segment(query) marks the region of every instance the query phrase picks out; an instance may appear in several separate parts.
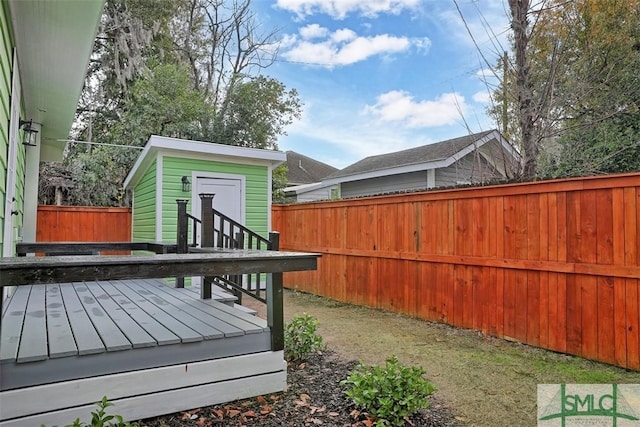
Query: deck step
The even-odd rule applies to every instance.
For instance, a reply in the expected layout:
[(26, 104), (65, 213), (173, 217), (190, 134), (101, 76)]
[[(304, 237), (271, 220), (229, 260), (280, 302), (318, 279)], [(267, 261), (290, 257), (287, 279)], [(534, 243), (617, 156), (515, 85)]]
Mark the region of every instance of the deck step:
[(236, 303), (236, 304), (233, 305), (234, 308), (244, 312), (251, 315), (255, 316), (257, 315), (257, 311), (248, 307), (241, 305)]
[[(237, 300), (237, 297), (230, 293), (215, 285), (212, 285), (212, 299), (223, 303), (231, 307), (233, 307)], [(184, 288), (200, 296), (200, 284), (190, 285)]]

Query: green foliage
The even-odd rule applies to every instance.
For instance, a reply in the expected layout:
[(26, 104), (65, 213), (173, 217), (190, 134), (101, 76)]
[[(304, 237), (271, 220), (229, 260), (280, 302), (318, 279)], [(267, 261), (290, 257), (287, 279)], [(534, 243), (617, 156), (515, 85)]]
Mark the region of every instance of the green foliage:
[[(115, 405), (108, 401), (106, 396), (104, 396), (101, 401), (96, 403), (98, 410), (90, 412), (92, 416), (90, 424), (82, 423), (79, 418), (72, 423), (64, 427), (137, 427), (138, 423), (133, 423), (125, 422), (122, 416), (118, 415), (106, 415), (106, 409)], [(44, 425), (40, 426), (44, 427)]]
[(272, 201), (276, 203), (286, 203), (286, 198), (283, 190), (287, 185), (288, 181), (287, 178), (288, 168), (286, 163), (284, 163), (274, 169), (272, 173)]
[(428, 407), (428, 396), (435, 392), (435, 387), (423, 377), (425, 370), (419, 366), (408, 367), (400, 363), (394, 355), (386, 361), (384, 366), (370, 366), (359, 364), (352, 372), (347, 379), (340, 383), (348, 386), (345, 395), (351, 398), (354, 404), (366, 411), (369, 415), (376, 418), (376, 426), (404, 426), (404, 418), (414, 413), (419, 409)]
[(278, 137), (285, 134), (284, 128), (293, 122), (293, 118), (299, 118), (301, 113), (301, 102), (295, 89), (287, 90), (284, 84), (272, 78), (261, 76), (242, 80), (236, 79), (234, 84), (229, 86), (223, 106), (218, 110), (214, 128), (214, 141), (221, 143), (256, 148), (277, 148), (276, 142)]
[(319, 320), (304, 312), (302, 316), (297, 315), (293, 317), (292, 321), (285, 326), (285, 356), (287, 360), (294, 361), (303, 359), (313, 352), (319, 351), (325, 348), (323, 338), (316, 333)]
[(640, 117), (636, 117), (633, 121), (625, 123), (619, 118), (595, 123), (588, 128), (570, 131), (557, 140), (557, 153), (548, 151), (540, 163), (541, 169), (540, 174), (549, 177), (581, 176), (611, 173), (619, 173), (640, 170), (640, 129), (638, 125)]

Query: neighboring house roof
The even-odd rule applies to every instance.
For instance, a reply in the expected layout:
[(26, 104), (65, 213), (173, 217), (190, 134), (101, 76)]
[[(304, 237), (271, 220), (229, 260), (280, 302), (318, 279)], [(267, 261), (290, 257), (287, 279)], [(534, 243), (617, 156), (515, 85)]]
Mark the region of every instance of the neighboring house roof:
[(90, 0), (76, 1), (72, 0), (40, 1), (8, 0), (8, 2), (14, 33), (26, 116), (22, 118), (41, 125), (40, 134), (41, 154), (40, 161), (61, 160), (82, 88), (105, 0)]
[(505, 151), (516, 159), (520, 158), (519, 154), (511, 144), (495, 129), (444, 141), (391, 153), (368, 157), (353, 164), (326, 177), (322, 182), (329, 184), (372, 178), (403, 173), (446, 167), (490, 141), (497, 140)]
[(286, 151), (287, 165), (288, 170), (287, 175), (288, 184), (295, 185), (317, 183), (329, 175), (339, 170), (338, 169), (322, 162), (318, 161), (293, 151)]
[(152, 135), (145, 146), (125, 180), (123, 186), (127, 188), (133, 188), (142, 177), (149, 166), (159, 153), (177, 157), (200, 159), (204, 157), (210, 158), (215, 156), (215, 160), (236, 163), (242, 163), (265, 164), (274, 167), (284, 162), (286, 158), (285, 153), (280, 151), (243, 147), (207, 142), (186, 140)]

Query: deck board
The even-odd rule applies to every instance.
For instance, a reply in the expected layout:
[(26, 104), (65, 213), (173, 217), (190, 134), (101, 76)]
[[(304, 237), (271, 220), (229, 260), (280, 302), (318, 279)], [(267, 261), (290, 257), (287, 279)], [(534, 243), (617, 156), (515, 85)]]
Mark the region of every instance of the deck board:
[(92, 323), (85, 311), (75, 290), (71, 284), (60, 284), (59, 287), (61, 295), (65, 305), (65, 309), (76, 344), (79, 355), (87, 355), (105, 352), (106, 349), (96, 330), (92, 327), (86, 327)]
[(180, 337), (159, 322), (132, 301), (124, 296), (119, 288), (111, 282), (99, 282), (101, 287), (119, 306), (123, 310), (143, 328), (146, 332), (150, 334), (158, 345), (166, 345), (179, 343), (181, 341)]
[(132, 343), (126, 337), (119, 328), (98, 303), (89, 290), (86, 283), (75, 283), (72, 285), (78, 296), (87, 314), (105, 346), (108, 351), (117, 351), (129, 349), (133, 347)]
[(128, 287), (123, 285), (122, 282), (117, 282), (118, 291), (132, 302), (145, 313), (163, 325), (179, 338), (182, 343), (203, 341), (204, 337), (193, 329), (189, 327), (161, 309), (161, 308), (151, 302), (144, 297)]
[(48, 359), (48, 351), (46, 327), (45, 292), (45, 285), (34, 285), (29, 296), (29, 300), (24, 320), (23, 329), (20, 341), (20, 345), (18, 352), (17, 363), (44, 360)]
[[(230, 336), (239, 335), (243, 333), (251, 333), (262, 332), (262, 328), (258, 328), (255, 324), (247, 322), (237, 317), (228, 315), (212, 306), (203, 302), (199, 299), (187, 294), (186, 292), (176, 292), (176, 289), (163, 286), (157, 288), (157, 292), (163, 294), (163, 297), (178, 307), (189, 307), (197, 310), (197, 317), (225, 333), (225, 336)], [(141, 282), (148, 282), (145, 279)]]
[(26, 311), (27, 304), (31, 290), (31, 287), (18, 287), (8, 302), (2, 305), (6, 306), (6, 315), (4, 312), (2, 318), (0, 338), (0, 363), (17, 360), (18, 350), (22, 328)]
[(202, 321), (197, 317), (191, 314), (189, 307), (178, 307), (172, 304), (168, 301), (155, 293), (149, 290), (148, 287), (140, 283), (140, 281), (123, 281), (122, 284), (146, 299), (151, 303), (155, 305), (160, 309), (177, 319), (190, 328), (199, 333), (206, 339), (213, 339), (225, 337), (223, 332)]
[(134, 348), (149, 347), (156, 346), (157, 344), (154, 338), (121, 308), (102, 288), (99, 282), (85, 282), (89, 291), (104, 311), (107, 316), (110, 317)]
[(73, 335), (60, 290), (60, 286), (47, 286), (45, 295), (46, 299), (46, 308), (47, 336), (49, 348), (49, 357), (65, 357), (77, 354), (78, 350)]

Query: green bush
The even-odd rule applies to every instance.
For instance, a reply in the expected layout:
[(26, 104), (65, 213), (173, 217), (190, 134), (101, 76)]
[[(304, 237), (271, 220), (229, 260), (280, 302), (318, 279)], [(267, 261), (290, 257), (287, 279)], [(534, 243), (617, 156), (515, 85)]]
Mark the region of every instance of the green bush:
[(404, 418), (411, 415), (419, 409), (428, 408), (428, 396), (436, 390), (430, 382), (423, 378), (425, 371), (422, 367), (408, 367), (401, 364), (395, 356), (387, 359), (384, 366), (370, 366), (359, 364), (351, 373), (347, 379), (340, 383), (347, 386), (346, 395), (360, 408), (376, 419), (376, 426), (404, 426)]
[[(75, 420), (72, 424), (64, 426), (67, 427), (138, 427), (137, 423), (132, 424), (124, 421), (122, 416), (118, 415), (106, 415), (105, 409), (115, 405), (108, 401), (106, 396), (104, 396), (101, 401), (96, 403), (98, 410), (91, 412), (92, 418), (90, 424), (81, 423), (79, 418)], [(44, 425), (40, 426), (44, 427)]]
[(301, 360), (305, 358), (313, 352), (323, 350), (325, 347), (322, 337), (316, 333), (318, 323), (317, 319), (304, 312), (302, 316), (297, 315), (293, 317), (292, 321), (285, 326), (285, 356), (286, 360), (291, 361)]

